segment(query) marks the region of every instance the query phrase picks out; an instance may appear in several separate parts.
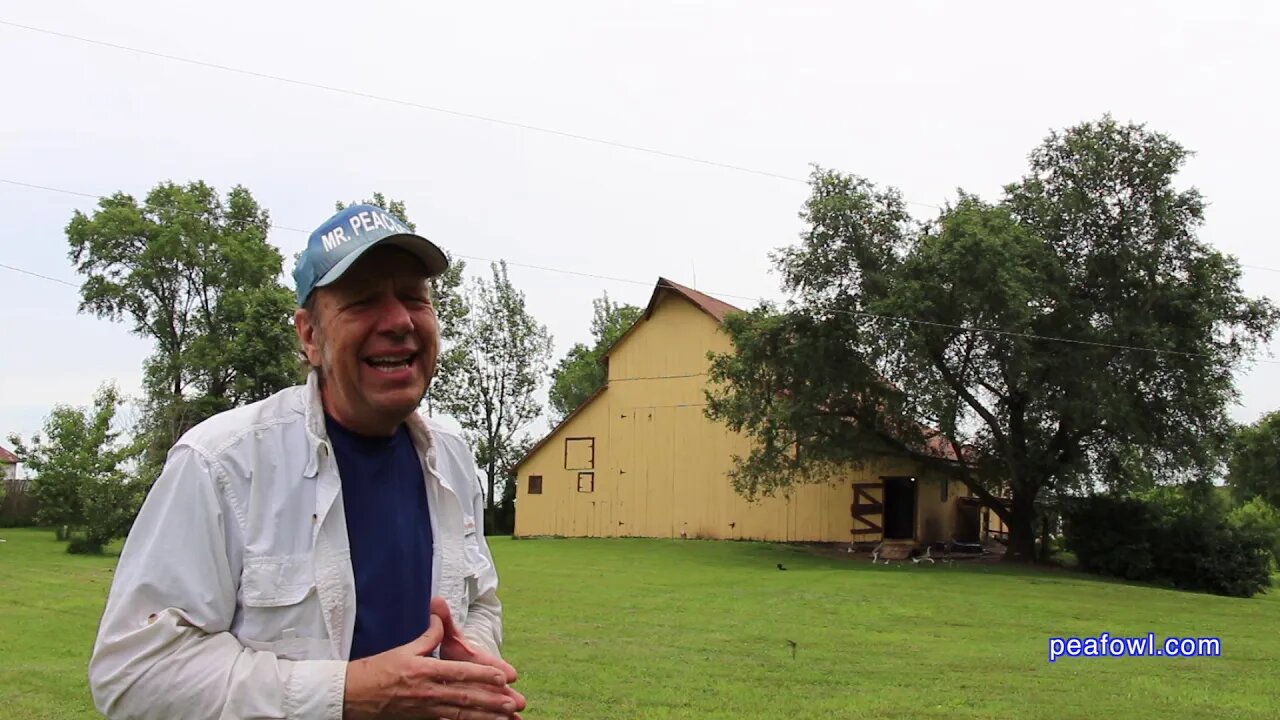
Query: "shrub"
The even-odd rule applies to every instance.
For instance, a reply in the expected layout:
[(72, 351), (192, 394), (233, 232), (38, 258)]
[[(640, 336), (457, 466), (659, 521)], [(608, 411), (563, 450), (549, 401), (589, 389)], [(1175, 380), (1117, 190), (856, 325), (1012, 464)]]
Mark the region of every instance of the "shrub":
[(1224, 595), (1246, 597), (1262, 592), (1270, 585), (1270, 564), (1275, 538), (1264, 526), (1229, 522), (1221, 504), (1202, 501), (1186, 493), (1163, 490), (1144, 498), (1099, 496), (1082, 498), (1068, 504), (1064, 511), (1066, 547), (1076, 554), (1082, 569), (1099, 574)]
[(1156, 538), (1152, 545), (1160, 550), (1155, 555), (1156, 580), (1167, 582), (1175, 587), (1191, 590), (1204, 590), (1217, 594), (1242, 597), (1248, 597), (1264, 590), (1270, 583), (1270, 539), (1263, 533), (1231, 526), (1223, 513), (1200, 509), (1181, 509), (1176, 512), (1161, 514), (1159, 522), (1152, 530)]
[(1261, 537), (1270, 539), (1270, 551), (1274, 568), (1280, 568), (1280, 511), (1261, 497), (1255, 497), (1240, 506), (1233, 508), (1226, 518), (1230, 525), (1247, 533), (1258, 533)]
[(1148, 530), (1154, 523), (1154, 509), (1150, 504), (1134, 498), (1119, 498), (1097, 496), (1084, 498), (1065, 504), (1063, 521), (1065, 547), (1075, 554), (1081, 568), (1091, 572), (1137, 581), (1153, 580), (1154, 563)]
[(83, 537), (73, 537), (68, 544), (66, 551), (71, 554), (101, 554), (103, 550), (103, 545), (95, 540)]

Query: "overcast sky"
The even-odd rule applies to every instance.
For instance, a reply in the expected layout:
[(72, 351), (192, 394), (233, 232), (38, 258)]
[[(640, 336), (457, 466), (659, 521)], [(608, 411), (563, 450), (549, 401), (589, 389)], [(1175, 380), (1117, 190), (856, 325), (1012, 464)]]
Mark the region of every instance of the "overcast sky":
[[(246, 2), (226, 0), (213, 5), (164, 2), (0, 2), (2, 21), (441, 108), (804, 179), (813, 163), (899, 187), (922, 218), (961, 187), (990, 199), (1025, 170), (1026, 155), (1049, 131), (1111, 113), (1167, 133), (1197, 153), (1181, 179), (1203, 190), (1211, 204), (1203, 238), (1247, 264), (1244, 290), (1280, 301), (1280, 249), (1274, 238), (1276, 71), (1280, 66), (1280, 10), (1269, 2), (780, 2), (626, 3)], [(224, 192), (237, 183), (249, 188), (279, 225), (310, 229), (332, 213), (335, 200), (354, 200), (380, 190), (405, 201), (420, 230), (455, 254), (597, 274), (631, 283), (512, 266), (510, 275), (554, 336), (556, 357), (587, 336), (592, 299), (607, 290), (615, 299), (643, 305), (660, 275), (718, 295), (779, 296), (767, 253), (797, 240), (805, 183), (649, 154), (454, 115), (175, 62), (0, 25), (4, 110), (0, 115), (0, 178), (92, 194), (126, 191), (141, 199), (156, 182), (203, 179)], [(119, 324), (78, 313), (75, 288), (0, 268), (0, 443), (12, 432), (31, 435), (55, 403), (87, 404), (103, 380), (136, 394), (149, 344)], [(92, 199), (0, 183), (0, 263), (75, 283), (64, 229), (74, 209), (91, 210)], [(1232, 415), (1246, 421), (1280, 406), (1280, 364), (1259, 363), (1239, 378), (1245, 401)], [(270, 238), (291, 259), (306, 236), (277, 230)]]

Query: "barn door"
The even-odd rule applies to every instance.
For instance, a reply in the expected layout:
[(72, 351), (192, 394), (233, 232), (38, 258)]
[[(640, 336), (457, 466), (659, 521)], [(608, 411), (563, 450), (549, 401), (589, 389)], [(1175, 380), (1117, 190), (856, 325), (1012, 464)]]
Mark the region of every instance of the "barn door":
[(852, 539), (853, 543), (878, 542), (883, 539), (884, 506), (883, 499), (883, 482), (855, 483), (853, 487), (853, 502), (851, 506), (852, 520)]

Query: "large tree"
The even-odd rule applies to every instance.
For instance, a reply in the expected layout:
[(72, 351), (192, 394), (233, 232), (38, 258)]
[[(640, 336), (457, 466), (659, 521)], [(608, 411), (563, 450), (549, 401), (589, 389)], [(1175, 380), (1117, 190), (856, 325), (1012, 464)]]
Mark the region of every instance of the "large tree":
[(714, 358), (707, 413), (755, 439), (753, 452), (737, 461), (733, 482), (745, 493), (770, 492), (795, 482), (819, 482), (882, 455), (909, 456), (935, 472), (959, 478), (1010, 526), (1008, 560), (1032, 559), (1038, 500), (1105, 485), (1207, 478), (1219, 465), (1229, 426), (1226, 409), (1236, 396), (1232, 372), (1271, 335), (1279, 316), (1274, 305), (1241, 294), (1239, 263), (1196, 238), (1206, 205), (1198, 190), (1174, 187), (1188, 152), (1164, 135), (1106, 118), (1052, 134), (1030, 154), (1030, 171), (993, 205), (964, 192), (931, 223), (913, 222), (899, 193), (854, 176), (816, 169), (803, 218), (808, 224), (800, 242), (774, 255), (791, 300), (781, 312), (766, 306), (726, 321), (736, 352)]
[[(463, 287), (463, 274), (467, 264), (442, 247), (449, 261), (449, 270), (431, 280), (433, 302), (439, 322), (442, 342), (444, 352), (457, 343), (468, 309)], [(367, 204), (383, 208), (416, 232), (416, 225), (410, 220), (405, 201), (389, 198), (381, 192), (374, 192), (371, 199), (362, 200), (359, 204)], [(434, 412), (433, 391), (429, 391), (425, 401), (429, 415)], [(342, 210), (347, 206), (340, 201), (336, 203), (336, 210)]]
[(524, 295), (511, 284), (505, 262), (491, 265), (491, 279), (477, 278), (468, 287), (468, 305), (472, 311), (463, 318), (456, 343), (442, 354), (436, 397), (442, 411), (457, 419), (473, 449), (479, 468), (485, 472), (487, 483), (486, 503), (491, 520), (500, 504), (495, 492), (499, 481), (509, 485), (509, 475), (528, 444), (527, 428), (543, 411), (536, 396), (551, 353), (551, 335), (527, 310)]
[(42, 431), (27, 442), (15, 435), (10, 438), (33, 477), (30, 482), (30, 492), (38, 503), (37, 522), (83, 533), (84, 549), (97, 553), (111, 540), (125, 535), (142, 498), (142, 485), (129, 480), (121, 468), (129, 449), (121, 440), (119, 431), (113, 426), (122, 399), (116, 388), (108, 383), (99, 389), (91, 409), (58, 405), (46, 419)]
[(77, 211), (67, 227), (71, 261), (86, 279), (81, 288), (81, 311), (131, 323), (134, 334), (154, 340), (155, 348), (144, 367), (146, 398), (141, 430), (148, 440), (143, 474), (156, 475), (170, 446), (191, 426), (220, 411), (261, 398), (298, 381), (297, 344), (291, 325), (294, 295), (280, 283), (282, 256), (266, 239), (270, 218), (244, 187), (234, 187), (223, 200), (215, 189), (200, 181), (180, 186), (166, 181), (153, 188), (141, 204), (125, 192), (102, 198), (91, 216)]
[(641, 308), (631, 305), (613, 302), (606, 293), (593, 301), (593, 315), (590, 329), (592, 337), (592, 344), (576, 343), (552, 371), (549, 402), (554, 413), (561, 419), (576, 409), (604, 384), (607, 378), (607, 371), (602, 361), (602, 356), (614, 342), (634, 324), (642, 312)]
[(1280, 509), (1280, 411), (1274, 411), (1265, 415), (1256, 422), (1239, 428), (1234, 437), (1227, 481), (1237, 502), (1244, 503), (1255, 497), (1260, 497), (1272, 506)]

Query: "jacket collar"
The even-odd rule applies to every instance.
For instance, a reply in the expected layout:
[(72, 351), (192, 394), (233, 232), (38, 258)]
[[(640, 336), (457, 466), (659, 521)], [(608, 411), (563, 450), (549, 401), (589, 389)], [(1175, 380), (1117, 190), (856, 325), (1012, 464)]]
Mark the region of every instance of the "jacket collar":
[[(312, 368), (302, 389), (303, 397), (303, 412), (307, 429), (308, 451), (308, 458), (304, 473), (306, 477), (313, 477), (317, 474), (320, 456), (333, 452), (326, 428), (319, 374)], [(416, 448), (421, 456), (429, 458), (434, 455), (434, 441), (431, 431), (419, 413), (415, 411), (405, 420)]]

